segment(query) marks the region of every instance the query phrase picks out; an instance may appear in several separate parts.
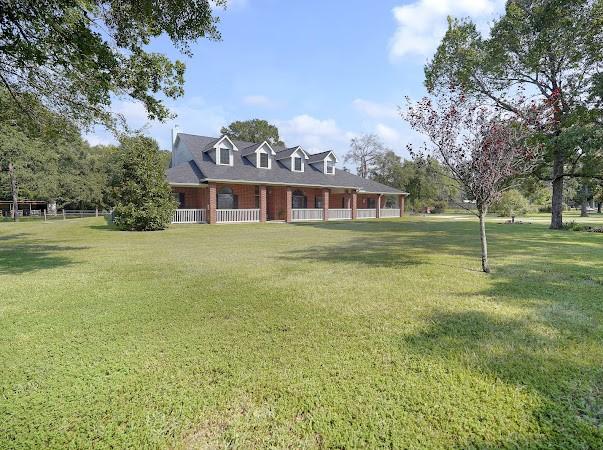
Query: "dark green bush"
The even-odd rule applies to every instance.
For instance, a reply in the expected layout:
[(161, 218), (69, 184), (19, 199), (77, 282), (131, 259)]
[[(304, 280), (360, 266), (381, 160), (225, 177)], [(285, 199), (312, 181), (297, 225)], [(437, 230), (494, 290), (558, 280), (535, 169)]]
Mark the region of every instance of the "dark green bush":
[(152, 138), (142, 136), (122, 137), (119, 158), (119, 170), (112, 183), (116, 203), (114, 211), (114, 223), (123, 230), (138, 231), (151, 231), (165, 229), (170, 224), (176, 204), (165, 176), (164, 167), (158, 145)]

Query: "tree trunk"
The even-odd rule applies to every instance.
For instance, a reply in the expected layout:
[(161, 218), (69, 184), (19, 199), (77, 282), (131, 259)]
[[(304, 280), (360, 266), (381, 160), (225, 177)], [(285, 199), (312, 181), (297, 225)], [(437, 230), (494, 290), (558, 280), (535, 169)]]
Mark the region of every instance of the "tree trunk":
[(490, 273), (490, 268), (488, 258), (487, 238), (486, 235), (485, 223), (487, 210), (479, 210), (480, 231), (481, 249), (482, 270), (486, 273)]
[(588, 205), (588, 200), (587, 202), (586, 198), (583, 198), (581, 204), (581, 217), (588, 217), (588, 213), (587, 209)]
[(13, 208), (13, 219), (15, 222), (18, 221), (18, 195), (16, 177), (13, 163), (9, 161), (8, 167), (8, 171), (10, 179), (11, 189)]
[(552, 195), (552, 203), (551, 207), (552, 212), (550, 229), (561, 229), (563, 224), (563, 194), (564, 180), (563, 176), (564, 164), (564, 157), (560, 150), (555, 153), (555, 156), (553, 170)]
[(602, 208), (603, 202), (598, 202), (597, 205), (597, 212), (600, 214), (602, 212)]

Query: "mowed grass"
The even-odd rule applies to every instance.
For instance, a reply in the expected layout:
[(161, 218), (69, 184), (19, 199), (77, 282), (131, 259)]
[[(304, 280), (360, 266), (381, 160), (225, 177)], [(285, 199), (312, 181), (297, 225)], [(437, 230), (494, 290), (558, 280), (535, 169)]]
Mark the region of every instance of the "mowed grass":
[(476, 221), (431, 217), (353, 223), (175, 226), (164, 232), (134, 233), (116, 231), (99, 219), (0, 225), (0, 447), (5, 448), (284, 448), (603, 448), (603, 234), (548, 231), (544, 222), (528, 225), (489, 224), (493, 274), (479, 272), (479, 241)]

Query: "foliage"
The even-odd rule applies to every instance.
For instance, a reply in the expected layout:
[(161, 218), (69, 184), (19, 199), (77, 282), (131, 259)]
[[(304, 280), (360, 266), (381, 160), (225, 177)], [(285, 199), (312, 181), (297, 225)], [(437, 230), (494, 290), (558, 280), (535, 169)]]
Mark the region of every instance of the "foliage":
[(526, 214), (529, 210), (529, 201), (516, 189), (511, 189), (502, 193), (500, 198), (493, 205), (492, 210), (502, 217), (508, 217)]
[[(413, 128), (427, 137), (429, 143), (425, 145), (424, 150), (428, 156), (435, 157), (446, 167), (451, 177), (457, 181), (469, 198), (475, 202), (480, 223), (480, 234), (482, 245), (482, 267), (484, 272), (489, 272), (485, 226), (485, 217), (490, 206), (499, 199), (502, 192), (508, 188), (512, 179), (528, 173), (535, 158), (534, 150), (527, 143), (527, 130), (522, 126), (498, 114), (490, 112), (461, 93), (455, 97), (443, 97), (435, 104), (427, 96), (414, 105), (410, 104), (404, 116)], [(410, 145), (411, 153), (417, 154)]]
[(448, 30), (431, 62), (425, 67), (426, 85), (430, 92), (447, 92), (451, 87), (468, 92), (515, 116), (515, 120), (530, 121), (529, 111), (534, 102), (547, 105), (552, 111), (548, 125), (536, 133), (545, 150), (543, 164), (535, 171), (538, 175), (551, 181), (553, 190), (551, 228), (560, 228), (562, 221), (563, 184), (566, 177), (600, 175), (603, 134), (601, 123), (600, 96), (601, 91), (600, 62), (603, 58), (603, 2), (596, 0), (528, 0), (507, 2), (505, 14), (494, 23), (487, 38), (483, 38), (472, 21), (451, 19)]
[(405, 202), (406, 207), (416, 211), (434, 208), (441, 212), (446, 206), (448, 201), (457, 199), (459, 192), (458, 184), (446, 173), (447, 169), (434, 158), (418, 158), (403, 161), (393, 151), (389, 150), (377, 155), (369, 177), (376, 181), (396, 188), (409, 193)]
[(119, 163), (118, 171), (112, 180), (113, 192), (115, 200), (114, 219), (117, 226), (124, 230), (137, 231), (152, 231), (165, 229), (170, 223), (177, 204), (172, 196), (171, 189), (166, 179), (158, 144), (151, 138), (140, 136), (122, 137), (120, 142)]
[(603, 267), (586, 261), (603, 261), (601, 236), (588, 233), (549, 234), (544, 225), (508, 226), (492, 222), (490, 232), (498, 245), (497, 277), (484, 277), (473, 270), (479, 245), (471, 236), (475, 224), (469, 220), (411, 217), (380, 222), (312, 224), (290, 227), (270, 225), (175, 226), (163, 233), (121, 233), (98, 219), (0, 225), (0, 333), (1, 439), (11, 448), (382, 448), (418, 449), (503, 448), (597, 449), (603, 439), (601, 386), (603, 314), (600, 301), (603, 282)]
[(250, 119), (252, 120), (240, 121), (235, 121), (226, 127), (222, 127), (220, 133), (227, 136), (232, 139), (255, 143), (259, 143), (266, 141), (272, 146), (282, 147), (286, 144), (280, 140), (278, 128), (265, 120), (259, 119)]
[(350, 148), (344, 158), (344, 162), (350, 161), (356, 164), (356, 168), (357, 174), (363, 178), (367, 178), (377, 162), (386, 150), (384, 145), (376, 135), (372, 134), (365, 134), (363, 136), (351, 139), (350, 144)]
[(191, 55), (190, 43), (204, 37), (215, 39), (220, 38), (212, 8), (226, 4), (224, 0), (178, 0), (118, 2), (110, 0), (55, 0), (42, 2), (34, 0), (3, 0), (0, 5), (0, 83), (13, 94), (15, 102), (20, 103), (22, 93), (33, 93), (48, 107), (78, 123), (88, 125), (98, 121), (113, 125), (110, 109), (111, 95), (126, 96), (143, 103), (150, 119), (165, 119), (170, 115), (159, 95), (174, 98), (182, 95), (185, 65), (179, 61), (172, 61), (162, 54), (149, 52), (145, 49), (154, 38), (165, 36), (186, 55)]

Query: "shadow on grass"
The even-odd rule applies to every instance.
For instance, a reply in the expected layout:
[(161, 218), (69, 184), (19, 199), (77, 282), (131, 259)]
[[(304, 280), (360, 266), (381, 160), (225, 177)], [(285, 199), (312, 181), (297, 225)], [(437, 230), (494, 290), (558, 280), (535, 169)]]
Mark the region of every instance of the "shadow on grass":
[(7, 274), (17, 274), (72, 265), (74, 262), (71, 258), (61, 255), (61, 252), (86, 249), (88, 247), (79, 247), (51, 244), (35, 240), (28, 240), (26, 234), (15, 234), (13, 235), (0, 236), (0, 240), (4, 241), (2, 247), (0, 247), (0, 275)]
[[(533, 446), (540, 448), (600, 448), (603, 440), (603, 372), (596, 360), (585, 361), (578, 358), (566, 348), (567, 342), (554, 333), (550, 334), (543, 331), (538, 321), (513, 319), (491, 315), (478, 311), (436, 313), (430, 319), (431, 326), (417, 334), (403, 337), (400, 345), (421, 357), (441, 359), (451, 366), (467, 366), (480, 373), (487, 373), (505, 382), (538, 394), (543, 400), (532, 414), (542, 433), (532, 441), (522, 437), (492, 446), (490, 443), (474, 442), (462, 448), (498, 448), (502, 447), (523, 448)], [(596, 336), (590, 335), (582, 336), (583, 345), (596, 344)]]

